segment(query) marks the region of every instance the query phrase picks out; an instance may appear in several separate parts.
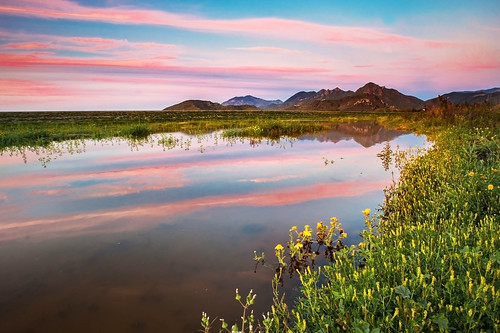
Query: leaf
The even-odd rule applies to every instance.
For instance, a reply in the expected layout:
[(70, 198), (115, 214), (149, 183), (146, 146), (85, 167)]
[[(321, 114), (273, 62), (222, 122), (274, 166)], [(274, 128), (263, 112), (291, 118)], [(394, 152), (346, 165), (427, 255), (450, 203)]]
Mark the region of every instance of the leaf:
[(409, 289), (406, 287), (401, 285), (394, 288), (395, 293), (403, 297), (404, 298), (409, 298), (411, 297), (411, 293)]
[(337, 299), (337, 300), (341, 298), (342, 297), (341, 293), (336, 291), (332, 291), (332, 293), (335, 299)]
[(492, 257), (492, 261), (494, 261), (498, 263), (500, 263), (500, 251), (496, 251), (493, 258)]
[(449, 322), (445, 315), (442, 313), (441, 313), (433, 319), (433, 322), (439, 326), (439, 330), (440, 329), (446, 330), (449, 329), (449, 325), (448, 327)]

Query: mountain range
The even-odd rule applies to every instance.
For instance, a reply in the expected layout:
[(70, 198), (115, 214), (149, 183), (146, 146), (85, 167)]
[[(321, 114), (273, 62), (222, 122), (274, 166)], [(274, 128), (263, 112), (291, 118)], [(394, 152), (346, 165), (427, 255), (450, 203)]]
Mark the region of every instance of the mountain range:
[(240, 97), (234, 97), (220, 104), (209, 101), (195, 100), (188, 100), (168, 107), (163, 110), (255, 110), (260, 109), (281, 110), (354, 111), (399, 110), (419, 110), (429, 107), (439, 105), (440, 99), (444, 98), (455, 104), (463, 104), (488, 103), (494, 105), (500, 105), (500, 88), (496, 88), (474, 91), (451, 92), (426, 101), (413, 96), (403, 94), (395, 89), (385, 87), (369, 82), (355, 91), (345, 91), (339, 88), (331, 89), (323, 89), (319, 91), (300, 91), (283, 102), (279, 100), (266, 100), (249, 95)]
[(277, 106), (283, 103), (281, 100), (266, 100), (249, 95), (241, 97), (234, 97), (222, 103), (223, 106), (232, 106), (249, 105), (253, 105), (259, 108), (263, 108), (276, 105)]

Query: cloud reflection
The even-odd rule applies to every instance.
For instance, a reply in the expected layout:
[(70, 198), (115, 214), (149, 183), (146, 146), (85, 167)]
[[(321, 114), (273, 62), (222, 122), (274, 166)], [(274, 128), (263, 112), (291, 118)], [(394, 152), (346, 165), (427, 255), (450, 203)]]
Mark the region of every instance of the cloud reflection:
[(266, 178), (262, 178), (242, 179), (238, 181), (240, 182), (248, 182), (261, 183), (276, 182), (284, 180), (292, 179), (297, 178), (302, 178), (306, 176), (304, 175), (300, 176), (296, 175), (282, 175), (284, 176), (279, 176)]
[[(191, 150), (177, 149), (163, 151), (162, 147), (148, 146), (132, 151), (127, 147), (87, 145), (87, 150), (84, 155), (72, 155), (53, 162), (48, 169), (30, 167), (21, 171), (11, 165), (3, 164), (5, 171), (0, 178), (0, 202), (2, 209), (0, 220), (0, 240), (22, 239), (26, 237), (47, 238), (68, 237), (92, 233), (114, 233), (143, 230), (163, 224), (180, 224), (179, 214), (189, 214), (211, 210), (207, 216), (221, 216), (224, 208), (232, 207), (244, 214), (253, 214), (252, 207), (283, 207), (285, 215), (289, 205), (297, 206), (332, 198), (349, 197), (365, 197), (383, 189), (390, 181), (391, 174), (384, 172), (376, 155), (382, 149), (377, 144), (367, 149), (350, 140), (334, 143), (328, 141), (300, 140), (285, 148), (271, 144), (252, 147), (246, 142), (216, 145), (209, 137), (207, 142), (193, 142)], [(212, 147), (209, 152), (201, 154), (196, 148), (198, 144)], [(335, 163), (326, 167), (323, 158), (335, 159)], [(403, 146), (414, 144), (402, 142)], [(231, 216), (225, 216), (231, 223)]]
[(0, 240), (12, 240), (35, 236), (44, 238), (64, 235), (66, 237), (75, 236), (94, 232), (109, 233), (139, 230), (149, 228), (159, 223), (164, 223), (168, 218), (180, 213), (191, 212), (205, 209), (232, 206), (280, 206), (296, 204), (308, 201), (337, 197), (361, 195), (365, 193), (381, 189), (386, 185), (386, 181), (364, 182), (360, 181), (309, 185), (290, 188), (233, 195), (216, 195), (170, 203), (141, 205), (122, 207), (118, 209), (105, 209), (79, 214), (57, 215), (35, 219), (21, 219), (0, 224)]

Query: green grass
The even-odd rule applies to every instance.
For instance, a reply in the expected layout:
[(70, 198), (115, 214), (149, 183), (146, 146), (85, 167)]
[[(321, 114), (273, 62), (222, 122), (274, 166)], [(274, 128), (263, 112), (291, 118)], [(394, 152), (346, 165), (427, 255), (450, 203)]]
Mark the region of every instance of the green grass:
[(201, 134), (219, 130), (224, 131), (224, 136), (228, 137), (243, 136), (277, 138), (284, 136), (294, 137), (302, 134), (329, 129), (332, 123), (366, 120), (375, 120), (379, 114), (359, 113), (284, 111), (91, 111), (86, 112), (8, 112), (0, 113), (0, 150), (10, 147), (31, 147), (44, 146), (54, 141), (59, 142), (64, 140), (85, 139), (93, 139), (98, 140), (116, 137), (137, 139), (144, 138), (153, 133), (182, 132), (189, 134)]
[[(401, 156), (405, 163), (399, 184), (387, 191), (387, 199), (381, 216), (366, 217), (367, 229), (363, 233), (363, 243), (337, 253), (337, 263), (301, 275), (302, 294), (290, 312), (272, 319), (295, 332), (338, 332), (346, 330), (360, 332), (383, 332), (392, 331), (420, 332), (437, 331), (492, 332), (500, 330), (500, 229), (498, 215), (500, 211), (500, 140), (498, 132), (489, 128), (477, 129), (454, 127), (437, 134), (434, 147), (422, 156)], [(361, 257), (364, 268), (358, 268)]]
[[(445, 112), (426, 119), (426, 114), (409, 115), (402, 123), (401, 118), (382, 116), (381, 123), (395, 122), (401, 127), (425, 133), (432, 136), (435, 145), (427, 151), (416, 154), (397, 152), (395, 158), (402, 169), (399, 182), (386, 190), (386, 199), (380, 214), (360, 213), (364, 217), (366, 228), (362, 234), (363, 241), (351, 247), (340, 247), (334, 254), (333, 263), (315, 269), (300, 267), (301, 295), (291, 304), (286, 304), (279, 291), (280, 276), (297, 260), (297, 247), (301, 252), (299, 258), (315, 255), (309, 250), (302, 250), (314, 243), (320, 244), (324, 226), (319, 225), (313, 233), (307, 225), (295, 245), (293, 236), (286, 249), (278, 245), (276, 249), (277, 273), (273, 282), (274, 303), (269, 313), (259, 325), (255, 324), (249, 332), (378, 332), (496, 332), (500, 331), (500, 203), (500, 136), (498, 112), (480, 106), (473, 109), (466, 107), (454, 109), (451, 115)], [(216, 324), (205, 321), (202, 326), (207, 333)], [(256, 260), (263, 260), (264, 256), (256, 256)]]

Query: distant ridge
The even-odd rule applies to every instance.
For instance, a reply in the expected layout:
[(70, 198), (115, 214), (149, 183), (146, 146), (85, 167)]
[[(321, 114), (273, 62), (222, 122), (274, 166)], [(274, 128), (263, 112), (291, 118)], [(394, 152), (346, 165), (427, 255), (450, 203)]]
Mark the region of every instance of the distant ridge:
[(463, 104), (467, 103), (469, 104), (488, 103), (494, 105), (500, 105), (500, 88), (491, 88), (489, 89), (480, 90), (474, 91), (469, 91), (451, 92), (435, 98), (428, 100), (426, 103), (427, 106), (435, 106), (440, 104), (439, 97), (444, 98), (451, 102), (455, 104)]
[(173, 105), (164, 109), (164, 110), (189, 111), (200, 111), (204, 110), (208, 111), (223, 110), (258, 110), (258, 108), (254, 106), (250, 105), (230, 106), (226, 106), (216, 103), (210, 101), (200, 100), (186, 100), (186, 101)]
[(234, 97), (222, 103), (222, 105), (227, 106), (253, 105), (259, 108), (264, 108), (269, 106), (270, 105), (279, 105), (283, 103), (280, 99), (274, 100), (266, 100), (249, 95), (245, 96), (237, 97)]
[(202, 100), (188, 100), (168, 107), (163, 110), (255, 110), (262, 109), (285, 110), (338, 111), (366, 111), (389, 110), (401, 111), (408, 110), (418, 110), (439, 105), (442, 98), (455, 104), (470, 103), (468, 104), (485, 103), (493, 105), (500, 105), (500, 88), (492, 88), (474, 91), (451, 92), (435, 98), (425, 101), (413, 96), (402, 94), (397, 90), (369, 82), (355, 91), (345, 91), (339, 88), (329, 89), (323, 89), (319, 91), (299, 91), (283, 102), (279, 100), (265, 100), (250, 95), (232, 98), (221, 104)]

